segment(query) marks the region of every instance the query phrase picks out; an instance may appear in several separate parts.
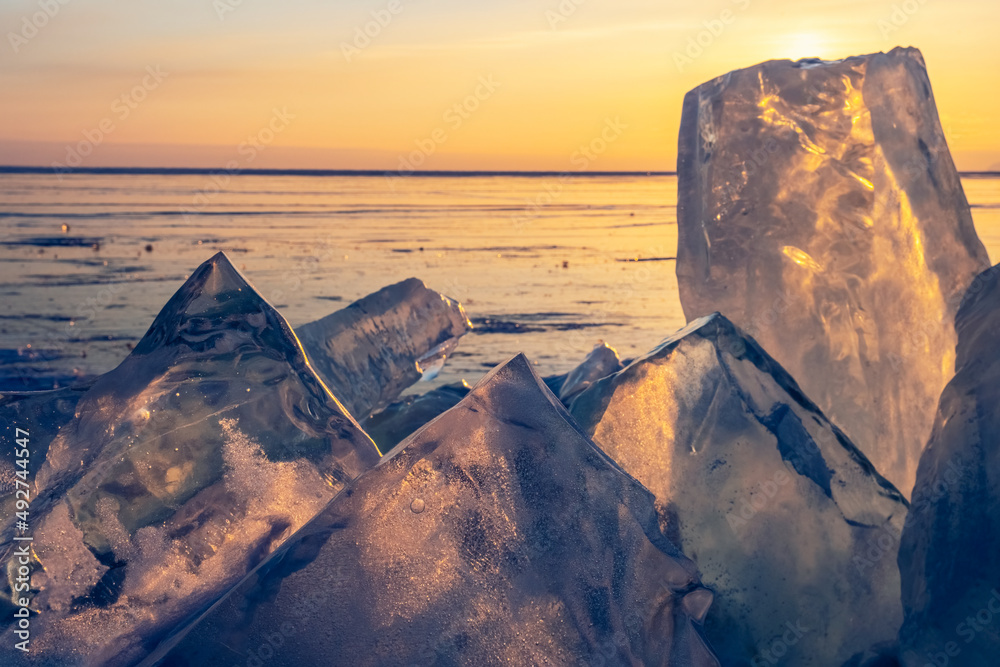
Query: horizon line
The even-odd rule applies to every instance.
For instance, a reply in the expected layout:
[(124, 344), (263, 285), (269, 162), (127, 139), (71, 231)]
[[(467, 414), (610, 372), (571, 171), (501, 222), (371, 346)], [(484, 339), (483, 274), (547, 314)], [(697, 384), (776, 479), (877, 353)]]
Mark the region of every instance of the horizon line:
[(50, 167), (34, 166), (0, 165), (0, 174), (12, 174), (16, 173), (39, 174), (50, 173), (58, 175), (91, 174), (125, 175), (129, 174), (144, 175), (208, 175), (225, 174), (229, 176), (271, 176), (280, 175), (303, 176), (328, 176), (399, 177), (436, 177), (513, 176), (536, 177), (544, 176), (589, 177), (612, 176), (676, 176), (677, 171), (623, 170), (619, 171), (525, 170), (417, 170), (405, 173), (395, 169), (338, 169), (268, 168), (228, 170), (223, 168), (183, 167), (85, 167), (61, 169)]
[[(535, 170), (416, 170), (405, 173), (398, 170), (352, 169), (267, 168), (232, 170), (198, 167), (86, 167), (59, 169), (51, 167), (11, 165), (0, 165), (0, 174), (41, 174), (52, 173), (58, 175), (91, 174), (120, 175), (208, 175), (225, 174), (229, 176), (303, 176), (310, 177), (341, 176), (405, 178), (410, 177), (475, 177), (479, 176), (534, 177), (602, 177), (625, 176), (678, 176), (678, 171), (658, 170), (577, 171)], [(1000, 170), (956, 170), (959, 175), (965, 177), (979, 177), (1000, 176)]]

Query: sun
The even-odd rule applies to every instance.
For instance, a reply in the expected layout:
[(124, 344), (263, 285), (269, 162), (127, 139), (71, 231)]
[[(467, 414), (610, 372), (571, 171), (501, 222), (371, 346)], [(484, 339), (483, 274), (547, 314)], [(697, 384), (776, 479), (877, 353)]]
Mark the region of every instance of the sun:
[(801, 32), (787, 35), (779, 39), (777, 46), (776, 57), (785, 58), (796, 60), (804, 58), (825, 58), (828, 41), (823, 35), (813, 32)]

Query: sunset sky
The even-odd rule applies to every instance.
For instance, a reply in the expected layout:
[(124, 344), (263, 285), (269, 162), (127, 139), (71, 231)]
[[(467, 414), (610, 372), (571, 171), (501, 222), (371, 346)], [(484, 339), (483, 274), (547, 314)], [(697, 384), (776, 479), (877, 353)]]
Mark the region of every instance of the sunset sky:
[(606, 152), (589, 163), (592, 170), (673, 170), (682, 98), (687, 90), (726, 71), (774, 58), (836, 58), (911, 45), (923, 50), (946, 134), (960, 170), (1000, 169), (1000, 41), (996, 37), (1000, 7), (995, 0), (820, 1), (786, 0), (710, 0), (686, 3), (657, 0), (190, 0), (4, 0), (0, 6), (0, 119), (0, 164), (50, 166), (53, 162), (95, 166), (395, 169), (416, 150), (422, 169), (570, 170), (572, 154), (614, 122), (620, 130)]

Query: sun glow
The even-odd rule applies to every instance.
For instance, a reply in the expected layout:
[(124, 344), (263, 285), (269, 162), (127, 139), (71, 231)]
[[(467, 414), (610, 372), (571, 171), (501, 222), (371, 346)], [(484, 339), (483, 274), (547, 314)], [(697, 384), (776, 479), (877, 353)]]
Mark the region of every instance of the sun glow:
[[(673, 170), (682, 98), (687, 91), (727, 72), (772, 59), (839, 59), (912, 45), (923, 52), (955, 162), (964, 170), (1000, 169), (1000, 91), (983, 83), (983, 73), (1000, 69), (1000, 43), (993, 35), (1000, 6), (993, 0), (952, 0), (947, 3), (918, 3), (919, 11), (901, 14), (885, 3), (724, 0), (714, 5), (667, 0), (577, 0), (580, 9), (551, 24), (552, 2), (431, 3), (434, 7), (401, 11), (383, 26), (370, 13), (389, 0), (343, 0), (333, 3), (293, 0), (282, 3), (215, 3), (234, 9), (219, 16), (208, 0), (178, 0), (174, 3), (131, 3), (127, 12), (114, 0), (71, 3), (40, 28), (31, 23), (37, 2), (0, 2), (0, 27), (8, 48), (0, 51), (0, 164), (46, 166), (65, 163), (83, 141), (83, 167), (133, 166), (218, 168), (239, 157), (238, 147), (259, 132), (277, 108), (294, 120), (254, 157), (253, 168), (394, 169), (438, 128), (447, 129), (447, 142), (437, 145), (421, 169), (566, 170), (577, 147), (590, 143), (606, 119), (620, 118), (629, 129), (591, 167), (600, 170)], [(497, 91), (466, 118), (443, 117), (477, 90), (482, 76), (497, 83)], [(155, 90), (140, 87), (152, 65), (166, 78)], [(166, 4), (190, 6), (190, 11), (172, 11)]]
[(830, 40), (815, 32), (803, 32), (788, 35), (780, 39), (776, 51), (776, 57), (785, 58), (796, 60), (804, 58), (814, 58), (829, 59), (835, 57), (827, 52)]

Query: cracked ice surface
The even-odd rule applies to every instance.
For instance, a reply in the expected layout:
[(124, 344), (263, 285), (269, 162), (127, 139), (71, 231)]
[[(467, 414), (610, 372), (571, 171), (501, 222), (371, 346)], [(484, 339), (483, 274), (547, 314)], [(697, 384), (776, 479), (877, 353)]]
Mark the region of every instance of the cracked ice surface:
[(877, 643), (894, 639), (901, 621), (900, 586), (894, 550), (874, 548), (888, 540), (891, 547), (897, 545), (907, 508), (905, 500), (802, 393), (792, 378), (750, 338), (717, 313), (692, 323), (619, 372), (595, 383), (576, 398), (569, 411), (607, 454), (654, 493), (665, 531), (698, 566), (705, 582), (718, 595), (706, 619), (706, 637), (724, 665), (747, 665), (790, 627), (797, 631), (782, 665), (837, 665)]
[[(40, 614), (32, 622), (31, 660), (36, 664), (85, 665), (127, 665), (141, 658), (175, 625), (213, 602), (326, 505), (346, 483), (378, 461), (378, 450), (309, 367), (290, 327), (220, 253), (199, 267), (162, 310), (143, 339), (118, 368), (98, 378), (77, 402), (75, 416), (58, 431), (35, 478), (37, 493), (31, 507), (36, 561), (30, 582), (38, 592), (32, 603)], [(8, 629), (0, 649), (0, 662), (23, 660)], [(13, 512), (3, 514), (1, 553), (11, 546)]]
[(923, 667), (929, 656), (937, 656), (951, 643), (959, 648), (944, 655), (961, 665), (995, 665), (1000, 654), (1000, 452), (1000, 359), (997, 355), (1000, 327), (1000, 265), (981, 274), (970, 287), (955, 320), (958, 337), (956, 375), (941, 395), (932, 437), (920, 461), (911, 513), (905, 527), (899, 554), (905, 621), (900, 634), (903, 664), (909, 667)]
[(719, 664), (705, 646), (695, 625), (707, 611), (713, 596), (699, 585), (695, 568), (658, 530), (652, 496), (602, 453), (580, 431), (521, 355), (490, 372), (463, 401), (403, 443), (376, 467), (358, 479), (321, 514), (201, 621), (168, 655), (162, 665), (210, 664), (267, 653), (267, 666), (459, 664), (469, 665), (622, 664), (706, 666)]
[(941, 129), (923, 60), (918, 50), (897, 48), (890, 52), (833, 61), (772, 61), (723, 75), (689, 92), (684, 100), (678, 162), (678, 280), (682, 304), (689, 321), (719, 310), (755, 338), (786, 368), (832, 420), (846, 432), (883, 474), (908, 496), (913, 484), (918, 458), (929, 436), (936, 400), (952, 373), (955, 338), (952, 319), (965, 288), (988, 263)]
[(376, 410), (389, 404), (405, 389), (423, 377), (428, 379), (434, 376), (471, 326), (460, 304), (428, 288), (418, 279), (412, 278), (384, 288), (320, 320), (296, 327), (296, 331), (313, 367), (354, 416), (361, 422)]

